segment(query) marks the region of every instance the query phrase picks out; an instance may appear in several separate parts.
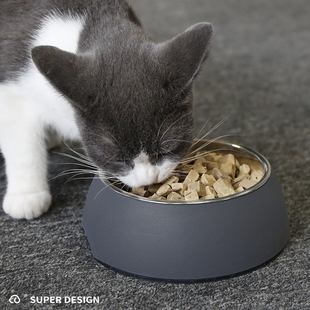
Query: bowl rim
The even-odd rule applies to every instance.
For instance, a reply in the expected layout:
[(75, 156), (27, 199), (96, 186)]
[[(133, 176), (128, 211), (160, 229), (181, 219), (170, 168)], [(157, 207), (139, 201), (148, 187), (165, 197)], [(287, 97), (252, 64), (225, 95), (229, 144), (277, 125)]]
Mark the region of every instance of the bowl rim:
[(271, 166), (267, 158), (260, 153), (248, 147), (233, 143), (221, 140), (216, 141), (216, 143), (227, 145), (232, 149), (217, 149), (213, 151), (212, 150), (209, 152), (228, 151), (232, 151), (236, 152), (245, 153), (249, 154), (255, 157), (261, 164), (264, 170), (264, 175), (262, 179), (254, 185), (244, 191), (223, 197), (219, 198), (214, 198), (201, 200), (189, 201), (173, 201), (154, 199), (137, 195), (121, 189), (112, 184), (109, 180), (105, 179), (104, 176), (99, 176), (99, 179), (108, 187), (117, 193), (130, 198), (145, 202), (161, 204), (165, 205), (169, 204), (184, 205), (190, 204), (191, 205), (205, 204), (216, 203), (233, 199), (239, 198), (257, 190), (263, 186), (269, 179), (271, 175)]

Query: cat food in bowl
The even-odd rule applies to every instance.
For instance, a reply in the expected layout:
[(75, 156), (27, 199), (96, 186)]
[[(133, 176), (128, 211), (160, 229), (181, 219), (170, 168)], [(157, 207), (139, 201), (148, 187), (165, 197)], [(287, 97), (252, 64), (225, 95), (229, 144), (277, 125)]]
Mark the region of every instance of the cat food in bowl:
[[(177, 168), (170, 178), (160, 183), (147, 186), (143, 186), (136, 188), (131, 188), (130, 192), (134, 194), (152, 199), (156, 199), (174, 201), (193, 201), (220, 198), (241, 192), (257, 184), (263, 177), (265, 173), (262, 165), (256, 160), (251, 160), (245, 157), (239, 156), (239, 161), (232, 153), (222, 152), (199, 151), (194, 153), (195, 155), (185, 159)], [(127, 188), (121, 185), (120, 188)]]
[[(162, 198), (153, 197), (149, 187), (142, 190), (148, 192), (137, 194), (137, 189), (124, 189), (117, 187), (107, 180), (93, 179), (86, 199), (82, 223), (92, 250), (94, 258), (100, 262), (119, 271), (139, 276), (167, 280), (187, 281), (207, 279), (232, 275), (251, 269), (264, 263), (278, 254), (288, 241), (289, 235), (289, 222), (284, 199), (280, 185), (266, 158), (260, 154), (245, 147), (224, 142), (211, 142), (200, 151), (228, 157), (234, 157), (236, 165), (233, 179), (226, 179), (234, 189), (234, 181), (243, 173), (248, 172), (247, 181), (252, 178), (247, 166), (258, 175), (259, 180), (248, 187), (233, 193), (210, 198), (203, 196), (206, 189), (197, 188), (197, 183), (188, 189), (188, 184), (196, 182), (204, 182), (204, 178), (208, 179), (211, 171), (216, 167), (207, 167), (207, 171), (202, 171), (197, 179), (190, 183), (185, 182), (187, 175), (182, 173), (177, 176), (178, 182), (171, 183), (172, 179), (166, 181), (170, 188), (183, 186), (184, 193), (194, 187), (197, 193), (202, 192), (193, 200), (181, 199), (167, 199), (172, 190), (167, 195), (162, 188)], [(215, 180), (226, 180), (216, 175)], [(197, 149), (202, 146), (202, 142), (195, 145)], [(172, 185), (183, 182), (187, 185)], [(195, 161), (191, 162), (187, 165), (194, 165)], [(157, 192), (163, 183), (157, 186)], [(191, 171), (193, 167), (186, 167)]]

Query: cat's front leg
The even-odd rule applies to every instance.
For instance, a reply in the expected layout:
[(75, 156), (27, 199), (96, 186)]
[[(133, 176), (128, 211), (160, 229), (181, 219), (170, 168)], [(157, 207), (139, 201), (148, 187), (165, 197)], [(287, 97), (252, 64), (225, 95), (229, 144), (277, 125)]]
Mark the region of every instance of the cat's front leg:
[(38, 217), (48, 210), (51, 203), (51, 197), (47, 181), (47, 165), (46, 152), (44, 138), (30, 131), (28, 127), (24, 133), (19, 136), (23, 136), (23, 140), (18, 142), (15, 140), (5, 142), (1, 141), (1, 147), (5, 157), (7, 179), (8, 181), (6, 194), (3, 203), (3, 208), (5, 212), (14, 218), (23, 218), (30, 219)]
[(38, 217), (48, 210), (51, 203), (51, 197), (47, 180), (47, 153), (44, 138), (44, 133), (40, 119), (34, 114), (25, 110), (25, 104), (22, 104), (22, 99), (18, 96), (13, 96), (13, 101), (7, 103), (11, 107), (6, 107), (6, 118), (0, 116), (0, 146), (5, 159), (7, 179), (7, 191), (3, 203), (3, 208), (5, 212), (14, 218), (23, 218), (30, 219)]

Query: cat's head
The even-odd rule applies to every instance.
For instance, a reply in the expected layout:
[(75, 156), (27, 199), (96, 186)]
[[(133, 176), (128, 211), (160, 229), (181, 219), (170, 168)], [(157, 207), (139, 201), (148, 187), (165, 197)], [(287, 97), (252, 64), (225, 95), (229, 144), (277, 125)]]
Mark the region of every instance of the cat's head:
[(129, 41), (117, 41), (115, 45), (108, 47), (103, 45), (94, 50), (82, 53), (72, 54), (50, 46), (35, 47), (32, 51), (32, 57), (36, 65), (43, 75), (67, 98), (74, 108), (84, 146), (89, 157), (107, 177), (116, 177), (129, 186), (136, 187), (164, 181), (188, 151), (192, 143), (193, 127), (192, 102), (192, 83), (208, 53), (212, 31), (212, 25), (205, 23), (201, 23), (191, 27), (183, 33), (164, 43), (156, 44), (150, 41), (133, 40)]

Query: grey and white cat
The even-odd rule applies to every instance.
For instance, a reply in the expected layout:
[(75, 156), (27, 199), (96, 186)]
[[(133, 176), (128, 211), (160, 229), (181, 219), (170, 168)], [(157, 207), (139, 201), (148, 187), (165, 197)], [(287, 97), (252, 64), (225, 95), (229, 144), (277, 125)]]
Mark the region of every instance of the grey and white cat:
[(47, 151), (45, 140), (48, 130), (55, 130), (63, 139), (81, 140), (88, 157), (105, 176), (113, 176), (130, 186), (136, 187), (164, 180), (186, 154), (192, 142), (193, 125), (192, 106), (192, 87), (193, 81), (208, 53), (213, 27), (207, 23), (196, 24), (169, 41), (157, 44), (144, 32), (138, 19), (128, 4), (122, 0), (2, 0), (0, 14), (0, 147), (5, 159), (7, 179), (7, 190), (3, 203), (4, 211), (15, 218), (35, 218), (47, 211), (52, 202), (47, 179)]

